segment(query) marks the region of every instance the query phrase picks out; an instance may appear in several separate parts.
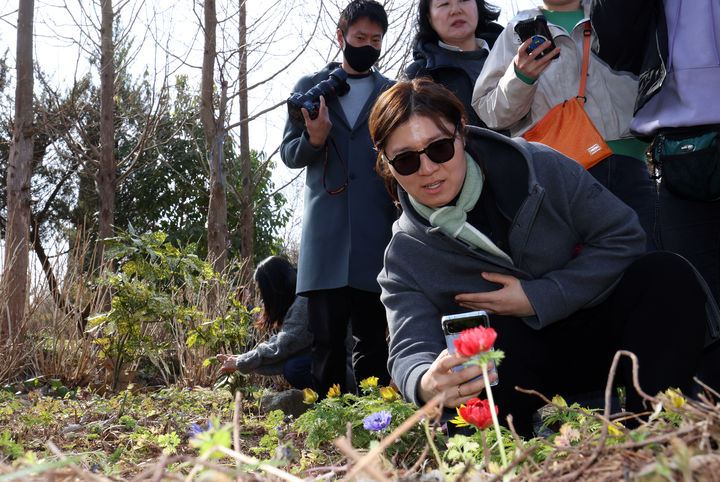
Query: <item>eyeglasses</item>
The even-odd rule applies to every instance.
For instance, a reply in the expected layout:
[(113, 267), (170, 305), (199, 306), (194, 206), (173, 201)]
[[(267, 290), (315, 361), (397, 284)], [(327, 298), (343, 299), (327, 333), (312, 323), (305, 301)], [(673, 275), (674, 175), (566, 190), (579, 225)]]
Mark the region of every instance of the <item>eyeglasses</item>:
[(444, 163), (452, 159), (455, 154), (455, 140), (460, 124), (457, 124), (451, 138), (440, 139), (431, 143), (423, 149), (418, 151), (409, 151), (403, 152), (397, 155), (392, 159), (388, 159), (385, 154), (385, 158), (390, 165), (392, 165), (397, 173), (404, 176), (410, 175), (418, 171), (421, 165), (420, 155), (424, 153), (432, 161), (439, 164)]

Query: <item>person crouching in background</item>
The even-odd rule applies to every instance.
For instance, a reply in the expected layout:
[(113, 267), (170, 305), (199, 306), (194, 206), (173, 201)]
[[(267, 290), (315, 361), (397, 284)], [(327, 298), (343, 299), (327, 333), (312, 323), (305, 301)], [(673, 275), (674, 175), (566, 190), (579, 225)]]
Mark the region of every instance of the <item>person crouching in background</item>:
[(240, 355), (218, 354), (216, 358), (223, 363), (221, 372), (230, 373), (238, 370), (245, 374), (254, 373), (267, 376), (282, 374), (294, 388), (302, 389), (312, 387), (310, 347), (312, 343), (312, 336), (308, 327), (307, 298), (295, 295), (297, 270), (290, 262), (280, 256), (271, 256), (262, 261), (256, 268), (254, 276), (264, 307), (256, 327), (267, 330), (279, 329), (279, 332), (271, 336), (268, 340), (257, 345), (254, 349)]

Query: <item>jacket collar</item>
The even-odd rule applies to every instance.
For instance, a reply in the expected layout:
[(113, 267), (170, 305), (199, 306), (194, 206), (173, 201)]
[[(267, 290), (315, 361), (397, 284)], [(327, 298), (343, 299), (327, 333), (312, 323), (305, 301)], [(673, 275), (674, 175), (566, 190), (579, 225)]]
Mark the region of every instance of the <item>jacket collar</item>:
[[(468, 126), (465, 131), (466, 137), (466, 149), (486, 173), (485, 182), (492, 186), (499, 209), (508, 220), (514, 221), (529, 196), (539, 191), (535, 172), (530, 162), (531, 155), (525, 146), (525, 141), (520, 139), (512, 139), (487, 129), (472, 126)], [(410, 232), (423, 231), (428, 237), (428, 242), (432, 244), (437, 243), (438, 248), (448, 246), (445, 236), (438, 236), (439, 230), (431, 226), (412, 208), (406, 192), (398, 185), (398, 195), (403, 211), (398, 221), (398, 228)], [(491, 260), (507, 268), (506, 263), (498, 259)], [(521, 253), (512, 253), (515, 261), (519, 261)], [(455, 240), (459, 249), (464, 249), (462, 242)]]

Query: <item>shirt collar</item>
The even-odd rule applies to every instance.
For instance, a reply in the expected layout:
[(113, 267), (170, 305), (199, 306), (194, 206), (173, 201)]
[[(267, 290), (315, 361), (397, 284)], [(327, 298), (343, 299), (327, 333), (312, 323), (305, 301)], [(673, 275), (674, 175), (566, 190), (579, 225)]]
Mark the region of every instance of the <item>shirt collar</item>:
[[(463, 50), (458, 47), (451, 45), (445, 43), (440, 40), (438, 42), (439, 46), (447, 50), (458, 52), (463, 52)], [(477, 47), (481, 50), (485, 50), (490, 51), (488, 44), (485, 40), (480, 38), (475, 39)]]

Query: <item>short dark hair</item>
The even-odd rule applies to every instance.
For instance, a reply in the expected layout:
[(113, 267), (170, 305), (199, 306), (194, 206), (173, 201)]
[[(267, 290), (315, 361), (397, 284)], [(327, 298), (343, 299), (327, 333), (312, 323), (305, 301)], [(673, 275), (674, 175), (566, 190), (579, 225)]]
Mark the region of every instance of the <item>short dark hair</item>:
[(352, 0), (344, 9), (341, 14), (337, 26), (345, 36), (349, 27), (361, 18), (367, 18), (371, 21), (380, 25), (383, 31), (383, 35), (387, 32), (388, 26), (388, 19), (383, 5), (374, 0)]
[(454, 133), (443, 124), (443, 120), (455, 128), (462, 120), (467, 118), (464, 106), (451, 91), (427, 78), (417, 78), (412, 80), (399, 82), (379, 96), (370, 113), (369, 120), (369, 129), (371, 137), (378, 154), (376, 162), (376, 170), (383, 179), (387, 189), (397, 204), (397, 183), (382, 156), (388, 138), (397, 127), (406, 122), (414, 115), (430, 118), (443, 131), (450, 136)]
[[(440, 39), (437, 33), (432, 27), (429, 20), (429, 15), (431, 0), (419, 0), (416, 22), (418, 31), (415, 36), (415, 42), (422, 43), (437, 43)], [(475, 31), (476, 37), (480, 37), (481, 34), (485, 33), (489, 24), (498, 19), (500, 13), (499, 9), (487, 4), (485, 0), (475, 0), (478, 12), (478, 23)]]
[(295, 300), (296, 292), (297, 269), (289, 261), (279, 256), (270, 256), (259, 263), (254, 273), (254, 279), (258, 287), (264, 306), (258, 325), (262, 328), (268, 329), (280, 327), (289, 308)]

